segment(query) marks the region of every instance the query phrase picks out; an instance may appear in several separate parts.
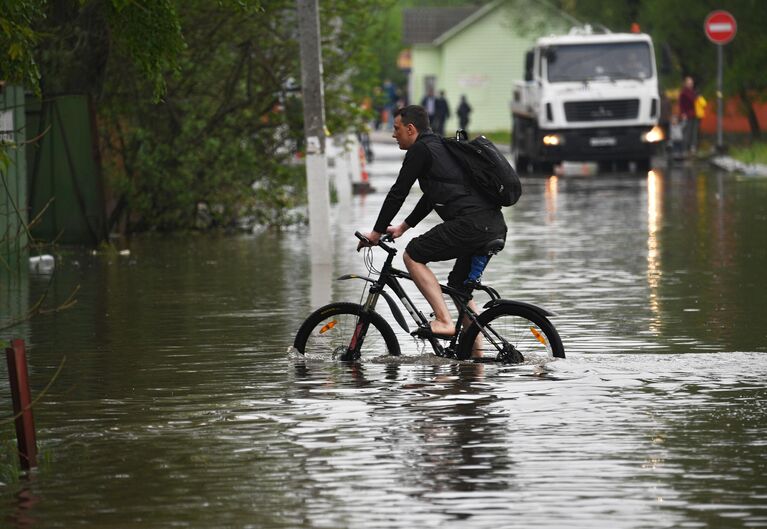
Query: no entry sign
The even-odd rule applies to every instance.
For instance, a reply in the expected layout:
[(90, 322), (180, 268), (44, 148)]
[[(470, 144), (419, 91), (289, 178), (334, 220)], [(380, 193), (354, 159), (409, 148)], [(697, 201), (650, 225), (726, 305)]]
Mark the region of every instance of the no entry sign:
[(722, 10), (717, 10), (710, 13), (706, 18), (704, 24), (705, 33), (709, 40), (716, 44), (723, 45), (729, 43), (735, 36), (737, 29), (737, 25), (734, 17), (729, 12)]

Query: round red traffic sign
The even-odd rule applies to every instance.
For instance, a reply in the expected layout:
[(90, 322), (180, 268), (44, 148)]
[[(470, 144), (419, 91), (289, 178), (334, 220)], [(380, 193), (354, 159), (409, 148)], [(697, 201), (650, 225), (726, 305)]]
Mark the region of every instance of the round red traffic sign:
[(706, 35), (713, 43), (722, 45), (730, 42), (735, 36), (737, 29), (737, 25), (734, 17), (729, 12), (722, 10), (717, 10), (710, 13), (706, 18), (704, 23), (704, 27)]

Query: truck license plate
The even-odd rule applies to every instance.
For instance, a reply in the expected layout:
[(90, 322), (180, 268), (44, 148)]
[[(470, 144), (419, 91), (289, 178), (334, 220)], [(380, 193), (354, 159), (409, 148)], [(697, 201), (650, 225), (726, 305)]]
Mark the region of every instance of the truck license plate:
[(613, 137), (591, 137), (590, 140), (590, 145), (598, 147), (601, 146), (612, 146), (616, 145), (616, 139)]

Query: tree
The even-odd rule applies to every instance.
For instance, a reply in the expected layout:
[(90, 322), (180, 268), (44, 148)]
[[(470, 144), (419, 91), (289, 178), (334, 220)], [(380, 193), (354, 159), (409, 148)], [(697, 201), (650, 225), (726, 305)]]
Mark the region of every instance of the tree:
[[(703, 27), (706, 15), (712, 11), (723, 7), (721, 2), (712, 0), (698, 1), (685, 0), (679, 3), (671, 10), (660, 0), (645, 0), (644, 12), (648, 20), (648, 25), (657, 42), (666, 42), (677, 64), (678, 82), (682, 75), (692, 75), (698, 82), (699, 87), (713, 92), (716, 76), (716, 46), (706, 39)], [(763, 28), (767, 21), (767, 14), (760, 2), (749, 0), (729, 0), (725, 7), (737, 20), (738, 26), (736, 38), (724, 47), (724, 91), (726, 96), (736, 95), (740, 97), (751, 126), (752, 136), (758, 137), (761, 129), (753, 108), (753, 101), (764, 100), (767, 95), (767, 80), (762, 73), (767, 67), (767, 43), (763, 37)]]
[[(193, 0), (177, 4), (187, 46), (179, 57), (177, 71), (166, 73), (167, 92), (161, 101), (153, 102), (146, 99), (146, 83), (118, 63), (110, 62), (101, 119), (108, 171), (121, 194), (124, 218), (140, 219), (130, 229), (172, 230), (210, 224), (229, 226), (239, 217), (254, 216), (270, 224), (290, 223), (289, 208), (304, 200), (302, 167), (289, 163), (304, 137), (298, 84), (299, 72), (295, 0), (265, 0), (257, 6)], [(323, 1), (321, 12), (327, 124), (333, 133), (360, 126), (363, 116), (359, 103), (376, 82), (377, 65), (371, 54), (373, 28), (379, 4), (371, 0), (346, 1)]]
[(39, 70), (34, 59), (34, 49), (40, 35), (32, 29), (32, 25), (43, 17), (43, 8), (46, 0), (19, 0), (10, 2), (3, 2), (3, 8), (0, 12), (0, 50), (5, 50), (4, 55), (0, 61), (0, 80), (13, 84), (24, 84), (30, 87), (37, 87), (39, 76)]
[(19, 84), (39, 92), (41, 81), (48, 92), (87, 89), (88, 93), (97, 93), (103, 77), (101, 69), (108, 53), (118, 53), (153, 84), (155, 96), (162, 94), (163, 73), (174, 65), (175, 58), (183, 46), (179, 22), (172, 0), (113, 0), (106, 2), (94, 0), (15, 0), (3, 2), (3, 9), (0, 13), (0, 49), (7, 50), (5, 60), (0, 61), (0, 79)]
[[(217, 224), (227, 224), (247, 212), (278, 224), (286, 221), (285, 211), (301, 199), (301, 167), (288, 162), (301, 142), (303, 128), (297, 81), (299, 77), (294, 0), (220, 0), (216, 2), (168, 0), (21, 0), (14, 4), (18, 9), (2, 15), (3, 27), (17, 28), (7, 40), (19, 62), (13, 66), (14, 79), (25, 78), (28, 87), (36, 83), (44, 96), (65, 92), (90, 94), (96, 109), (108, 183), (120, 198), (113, 220), (130, 219), (130, 228), (167, 230), (199, 226), (201, 208)], [(380, 69), (373, 51), (382, 40), (380, 12), (390, 4), (366, 0), (321, 2), (328, 127), (335, 132), (360, 126), (364, 117), (360, 102), (380, 80)]]
[(753, 0), (729, 0), (724, 4), (718, 0), (679, 0), (672, 5), (665, 0), (633, 0), (629, 2), (613, 2), (609, 0), (559, 0), (561, 8), (585, 21), (601, 23), (613, 30), (627, 30), (632, 22), (637, 22), (643, 30), (651, 35), (662, 58), (661, 64), (669, 60), (670, 71), (664, 75), (663, 82), (668, 86), (679, 86), (684, 75), (691, 75), (696, 79), (699, 89), (713, 92), (716, 72), (716, 47), (706, 38), (703, 26), (707, 14), (716, 9), (724, 8), (733, 14), (738, 23), (737, 37), (725, 49), (724, 92), (729, 95), (738, 95), (742, 100), (745, 112), (749, 119), (753, 136), (758, 136), (761, 129), (753, 109), (753, 101), (764, 100), (767, 95), (767, 79), (761, 74), (767, 66), (767, 41), (762, 37), (763, 28), (767, 22), (767, 13), (761, 2)]

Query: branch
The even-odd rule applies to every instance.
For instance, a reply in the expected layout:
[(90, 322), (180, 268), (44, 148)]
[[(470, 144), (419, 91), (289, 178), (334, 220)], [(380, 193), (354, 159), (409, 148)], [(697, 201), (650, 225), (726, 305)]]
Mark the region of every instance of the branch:
[(17, 414), (0, 420), (0, 425), (6, 424), (14, 421), (20, 417), (26, 411), (33, 408), (47, 393), (60, 374), (66, 361), (66, 356), (63, 356), (61, 361), (56, 371), (45, 387), (40, 392), (36, 398), (26, 407)]

